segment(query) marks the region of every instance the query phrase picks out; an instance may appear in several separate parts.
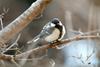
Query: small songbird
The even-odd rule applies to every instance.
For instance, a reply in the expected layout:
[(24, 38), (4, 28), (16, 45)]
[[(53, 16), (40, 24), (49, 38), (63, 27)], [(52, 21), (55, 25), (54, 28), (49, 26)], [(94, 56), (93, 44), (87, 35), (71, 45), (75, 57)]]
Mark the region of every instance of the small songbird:
[(61, 40), (65, 34), (65, 27), (64, 26), (58, 18), (54, 18), (46, 24), (43, 28), (39, 35), (38, 35), (30, 41), (26, 42), (29, 44), (37, 41), (41, 39), (42, 39), (49, 43), (53, 43)]

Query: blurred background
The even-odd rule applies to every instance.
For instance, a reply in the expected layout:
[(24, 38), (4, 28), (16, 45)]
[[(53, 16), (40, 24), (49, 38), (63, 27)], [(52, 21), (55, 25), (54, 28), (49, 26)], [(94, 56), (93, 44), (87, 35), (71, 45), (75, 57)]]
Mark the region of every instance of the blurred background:
[[(40, 18), (36, 20), (32, 21), (34, 23), (30, 23), (22, 32), (21, 30), (21, 37), (18, 43), (19, 44), (18, 47), (21, 48), (22, 48), (22, 51), (26, 51), (25, 50), (24, 48), (27, 47), (29, 45), (25, 45), (27, 41), (32, 39), (34, 37), (39, 34), (39, 33), (42, 29), (43, 26), (51, 19), (56, 17), (60, 19), (65, 26), (66, 28), (66, 34), (64, 38), (68, 38), (76, 35), (78, 35), (72, 32), (75, 31), (79, 31), (79, 30), (83, 32), (88, 32), (100, 30), (100, 0), (53, 0), (48, 6), (43, 13), (43, 16)], [(89, 67), (99, 67), (100, 65), (100, 61), (99, 63), (100, 57), (100, 43), (99, 39), (91, 40), (93, 39), (87, 39), (89, 40), (84, 40), (76, 41), (69, 43), (69, 46), (63, 47), (65, 48), (59, 50), (55, 49), (49, 49), (48, 52), (48, 56), (44, 58), (46, 59), (44, 60), (39, 60), (35, 65), (34, 63), (34, 67), (53, 67), (53, 63), (55, 62), (55, 66), (54, 67)], [(35, 0), (0, 0), (0, 13), (3, 13), (4, 8), (5, 9), (9, 9), (9, 10), (4, 16), (3, 21), (4, 27), (10, 23), (15, 19), (29, 7)], [(13, 43), (16, 38), (16, 36), (10, 41), (9, 41), (8, 45)], [(49, 64), (50, 62), (51, 64), (51, 65)], [(21, 47), (25, 47), (23, 48)]]

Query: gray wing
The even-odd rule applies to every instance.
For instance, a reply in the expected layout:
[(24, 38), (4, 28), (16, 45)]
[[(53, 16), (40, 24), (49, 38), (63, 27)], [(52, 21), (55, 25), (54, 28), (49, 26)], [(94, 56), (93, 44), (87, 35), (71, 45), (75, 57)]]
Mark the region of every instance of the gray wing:
[(51, 27), (49, 22), (48, 24), (46, 24), (43, 28), (43, 29), (40, 34), (40, 38), (44, 38), (43, 39), (49, 35), (53, 33), (51, 32), (53, 32), (55, 27)]
[(38, 40), (43, 39), (47, 36), (51, 34), (52, 34), (53, 31), (55, 27), (53, 26), (51, 26), (51, 22), (50, 22), (46, 24), (43, 28), (39, 35), (38, 35), (31, 40), (27, 42), (29, 44), (33, 42), (40, 41)]

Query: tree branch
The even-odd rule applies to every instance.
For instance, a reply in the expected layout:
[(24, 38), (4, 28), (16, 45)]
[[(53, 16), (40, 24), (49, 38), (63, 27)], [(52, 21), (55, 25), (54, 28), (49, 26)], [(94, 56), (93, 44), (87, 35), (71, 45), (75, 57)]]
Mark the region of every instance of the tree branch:
[(10, 40), (12, 37), (13, 39), (13, 35), (14, 36), (19, 32), (25, 28), (30, 22), (31, 24), (31, 21), (35, 19), (38, 15), (42, 13), (45, 8), (52, 0), (38, 0), (32, 4), (26, 11), (13, 21), (7, 26), (2, 30), (0, 32), (0, 47), (4, 46), (2, 45), (4, 44)]
[[(76, 36), (72, 38), (62, 40), (53, 44), (47, 44), (40, 47), (38, 47), (34, 49), (32, 49), (23, 53), (19, 54), (14, 57), (12, 55), (8, 55), (2, 54), (0, 56), (0, 60), (11, 61), (13, 59), (18, 62), (21, 60), (25, 59), (28, 60), (29, 59), (33, 59), (40, 58), (42, 55), (43, 57), (43, 55), (46, 51), (48, 48), (56, 48), (56, 46), (61, 46), (68, 45), (69, 42), (76, 41), (84, 39), (89, 39), (87, 38), (94, 39), (100, 38), (100, 36), (92, 35), (85, 35), (87, 36), (78, 35), (80, 36)], [(26, 58), (24, 57), (26, 56), (28, 55), (28, 57)]]

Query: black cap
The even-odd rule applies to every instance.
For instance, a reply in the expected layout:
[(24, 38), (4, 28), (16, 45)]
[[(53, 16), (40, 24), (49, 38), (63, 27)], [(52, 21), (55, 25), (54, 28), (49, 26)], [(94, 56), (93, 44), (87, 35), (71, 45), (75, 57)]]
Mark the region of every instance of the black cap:
[(53, 22), (51, 23), (58, 24), (60, 20), (57, 18), (54, 18), (50, 21)]

